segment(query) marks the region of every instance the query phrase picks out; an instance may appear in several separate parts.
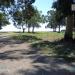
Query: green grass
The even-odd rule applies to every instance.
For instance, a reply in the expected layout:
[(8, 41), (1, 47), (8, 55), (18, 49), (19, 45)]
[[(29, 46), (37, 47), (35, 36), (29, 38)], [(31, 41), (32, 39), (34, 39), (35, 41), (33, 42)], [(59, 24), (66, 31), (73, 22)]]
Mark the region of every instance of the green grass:
[(42, 40), (51, 40), (49, 41), (59, 40), (63, 38), (64, 37), (64, 33), (51, 32), (38, 32), (36, 33), (32, 34), (34, 33), (15, 33), (12, 37), (15, 39), (21, 40), (25, 40), (25, 38), (28, 38), (24, 36), (32, 36)]
[[(52, 56), (65, 57), (75, 57), (75, 43), (74, 42), (70, 42), (66, 41), (68, 42), (60, 41), (62, 38), (63, 40), (64, 34), (63, 32), (59, 33), (55, 32), (39, 32), (35, 33), (34, 34), (32, 33), (11, 33), (13, 34), (9, 33), (7, 34), (11, 34), (11, 38), (15, 39), (16, 40), (21, 40), (25, 42), (30, 44), (31, 48), (31, 49), (35, 50), (35, 53), (37, 53), (50, 56), (54, 55)], [(75, 37), (75, 33), (72, 34), (74, 34), (73, 37)]]
[[(48, 55), (55, 54), (53, 53), (54, 49), (50, 47), (49, 46), (50, 42), (49, 44), (47, 43), (42, 43), (42, 41), (51, 41), (51, 42), (62, 39), (64, 37), (64, 33), (62, 31), (61, 33), (55, 32), (39, 32), (35, 33), (14, 33), (14, 35), (12, 35), (12, 38), (16, 40), (21, 40), (27, 43), (30, 43), (32, 48), (34, 49), (34, 47), (36, 51), (38, 48), (38, 51), (37, 52), (41, 54)], [(54, 46), (54, 45), (53, 44), (53, 46)]]

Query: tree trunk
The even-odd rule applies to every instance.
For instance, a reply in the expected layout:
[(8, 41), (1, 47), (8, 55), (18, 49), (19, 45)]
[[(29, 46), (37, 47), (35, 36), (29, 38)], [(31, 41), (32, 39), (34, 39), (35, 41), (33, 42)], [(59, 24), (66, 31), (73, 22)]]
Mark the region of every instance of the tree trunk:
[(30, 33), (30, 27), (28, 27), (28, 33)]
[(2, 29), (2, 25), (0, 21), (0, 31)]
[(33, 33), (34, 33), (34, 29), (35, 27), (33, 25), (32, 32)]
[(25, 28), (23, 28), (23, 34), (25, 32)]
[(73, 40), (73, 27), (74, 23), (73, 19), (73, 15), (68, 15), (67, 18), (66, 25), (66, 29), (64, 39), (67, 40)]
[(24, 29), (22, 24), (22, 26), (23, 34), (25, 31), (25, 27)]
[(60, 29), (60, 23), (59, 26), (59, 32), (58, 30), (59, 34), (61, 32)]

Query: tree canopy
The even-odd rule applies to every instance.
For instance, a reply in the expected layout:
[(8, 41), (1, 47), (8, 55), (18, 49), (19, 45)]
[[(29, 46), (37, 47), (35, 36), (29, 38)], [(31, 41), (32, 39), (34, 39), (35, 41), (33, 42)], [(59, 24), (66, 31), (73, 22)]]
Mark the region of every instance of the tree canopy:
[(9, 15), (8, 16), (8, 18), (4, 18), (8, 20), (10, 19), (16, 21), (17, 24), (19, 24), (24, 20), (22, 19), (26, 20), (24, 19), (30, 19), (31, 17), (32, 15), (33, 17), (34, 12), (33, 14), (34, 10), (34, 7), (33, 9), (32, 3), (36, 2), (34, 1), (36, 0), (0, 0), (0, 11), (4, 13), (3, 14)]
[(6, 15), (2, 13), (0, 13), (0, 29), (2, 29), (2, 26), (7, 26), (5, 25), (10, 24), (8, 20), (7, 19)]
[[(54, 29), (52, 30), (55, 31), (56, 31), (56, 28), (61, 26), (65, 25), (64, 19), (62, 19), (60, 13), (55, 10), (51, 10), (47, 12), (47, 21), (48, 23), (46, 27)], [(60, 30), (59, 31), (60, 33)]]
[(52, 7), (55, 8), (56, 8), (56, 10), (61, 12), (63, 15), (64, 16), (68, 16), (66, 15), (72, 14), (71, 7), (72, 2), (73, 4), (73, 0), (58, 0), (54, 2)]

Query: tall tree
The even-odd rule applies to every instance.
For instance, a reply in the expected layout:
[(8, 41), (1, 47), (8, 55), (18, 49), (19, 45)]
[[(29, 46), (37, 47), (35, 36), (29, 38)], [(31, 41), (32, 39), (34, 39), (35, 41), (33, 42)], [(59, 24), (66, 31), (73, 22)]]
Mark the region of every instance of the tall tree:
[(37, 28), (41, 26), (38, 24), (42, 22), (42, 18), (40, 10), (39, 12), (37, 8), (35, 8), (35, 10), (34, 17), (33, 15), (29, 21), (28, 20), (28, 24), (31, 28), (32, 26), (32, 31), (33, 33), (36, 26)]
[(33, 16), (35, 12), (34, 8), (32, 4), (33, 2), (34, 4), (35, 0), (17, 0), (16, 3), (13, 8), (13, 9), (14, 10), (9, 12), (12, 13), (12, 19), (14, 23), (14, 25), (18, 28), (22, 28), (22, 29), (24, 33), (25, 27), (26, 23), (27, 25), (27, 20), (28, 20)]
[(35, 10), (33, 6), (31, 5), (27, 5), (29, 6), (25, 9), (23, 10), (17, 10), (13, 15), (13, 21), (15, 26), (17, 27), (21, 27), (24, 33), (25, 27), (26, 26), (28, 26), (28, 29), (30, 27), (28, 23), (28, 19), (29, 21), (33, 15), (34, 17), (35, 11)]
[(53, 7), (57, 9), (56, 10), (60, 12), (62, 15), (62, 17), (66, 17), (67, 18), (66, 21), (66, 30), (64, 38), (66, 40), (72, 40), (73, 38), (73, 12), (71, 10), (71, 5), (73, 2), (73, 0), (58, 0), (53, 3)]
[(25, 23), (24, 18), (22, 19), (23, 16), (21, 15), (23, 15), (22, 12), (23, 11), (17, 11), (13, 14), (13, 18), (14, 26), (18, 28), (23, 30), (24, 33), (25, 28), (24, 27)]
[(57, 24), (55, 16), (55, 11), (53, 10), (51, 10), (47, 12), (48, 22), (47, 20), (48, 24), (47, 27), (50, 28), (52, 28), (54, 32), (56, 32)]
[(47, 12), (47, 19), (48, 25), (47, 26), (48, 28), (52, 28), (55, 33), (57, 26), (59, 28), (59, 32), (60, 32), (60, 28), (63, 24), (64, 26), (64, 18), (63, 21), (60, 15), (59, 16), (60, 13), (55, 10), (51, 10)]

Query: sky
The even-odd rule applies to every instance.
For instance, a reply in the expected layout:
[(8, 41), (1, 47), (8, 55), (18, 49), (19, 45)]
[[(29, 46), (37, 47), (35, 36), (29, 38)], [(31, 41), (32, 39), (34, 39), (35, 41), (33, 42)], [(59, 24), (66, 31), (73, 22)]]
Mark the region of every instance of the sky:
[(46, 14), (48, 10), (50, 10), (52, 6), (53, 0), (36, 0), (34, 4), (33, 5), (37, 7), (38, 10), (42, 11), (43, 14)]

